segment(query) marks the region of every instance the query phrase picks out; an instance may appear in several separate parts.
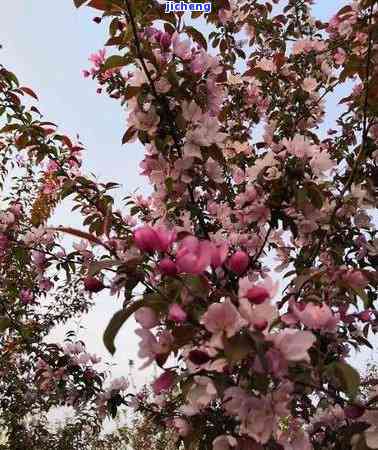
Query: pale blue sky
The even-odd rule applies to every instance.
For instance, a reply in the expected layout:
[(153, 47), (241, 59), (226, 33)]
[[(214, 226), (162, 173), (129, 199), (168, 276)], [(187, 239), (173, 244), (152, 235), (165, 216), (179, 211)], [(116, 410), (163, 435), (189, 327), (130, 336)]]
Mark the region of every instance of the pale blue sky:
[[(16, 73), (22, 83), (34, 89), (40, 98), (40, 108), (47, 120), (57, 123), (62, 131), (73, 137), (78, 132), (87, 150), (85, 169), (92, 171), (104, 179), (116, 181), (123, 184), (123, 195), (140, 187), (146, 192), (147, 187), (143, 178), (139, 176), (138, 164), (142, 157), (142, 148), (138, 145), (121, 146), (121, 138), (125, 128), (125, 115), (118, 102), (96, 94), (96, 84), (82, 78), (81, 70), (88, 67), (88, 56), (102, 47), (106, 34), (105, 26), (92, 23), (93, 11), (87, 8), (75, 10), (72, 0), (13, 0), (2, 5), (0, 21), (0, 44), (4, 45), (0, 53), (0, 62)], [(113, 313), (120, 307), (120, 303), (105, 295), (97, 295), (96, 306), (82, 321), (87, 330), (80, 335), (88, 342), (89, 349), (108, 358), (101, 339), (103, 330)], [(136, 340), (132, 332), (133, 323), (119, 333), (118, 346), (120, 350), (113, 359), (120, 364), (116, 371), (117, 375), (124, 374), (128, 359), (136, 357)], [(314, 7), (315, 15), (325, 20), (347, 3), (345, 0), (316, 0)], [(60, 210), (56, 221), (72, 222), (75, 226), (79, 225), (76, 217), (71, 216), (69, 210)], [(61, 329), (55, 336), (60, 337), (64, 334)], [(140, 381), (145, 381), (145, 375), (140, 375)]]

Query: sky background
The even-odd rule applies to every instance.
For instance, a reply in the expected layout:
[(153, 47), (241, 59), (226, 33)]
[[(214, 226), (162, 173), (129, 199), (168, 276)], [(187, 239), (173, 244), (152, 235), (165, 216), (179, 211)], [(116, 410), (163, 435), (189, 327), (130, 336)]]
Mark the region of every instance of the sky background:
[[(122, 186), (120, 198), (138, 188), (145, 193), (149, 191), (145, 179), (139, 175), (138, 165), (143, 155), (141, 146), (137, 144), (121, 146), (121, 138), (126, 128), (125, 115), (118, 102), (97, 94), (95, 82), (82, 78), (81, 70), (90, 66), (88, 56), (103, 47), (107, 33), (106, 26), (93, 24), (94, 10), (87, 8), (76, 10), (72, 0), (13, 0), (2, 3), (0, 21), (0, 44), (4, 47), (0, 52), (0, 62), (19, 77), (21, 83), (32, 88), (40, 98), (40, 108), (47, 120), (58, 124), (61, 132), (73, 137), (78, 133), (86, 149), (84, 172), (92, 171), (102, 180), (119, 182)], [(122, 329), (117, 339), (118, 353), (111, 359), (102, 344), (102, 333), (111, 317), (122, 306), (120, 301), (101, 293), (95, 297), (95, 306), (90, 313), (80, 320), (80, 324), (86, 328), (78, 334), (87, 344), (88, 349), (117, 364), (113, 371), (116, 376), (127, 375), (129, 359), (136, 359), (137, 349), (137, 340), (133, 332), (135, 324), (132, 320)], [(315, 0), (314, 15), (324, 20), (328, 19), (348, 2), (344, 0)], [(53, 220), (55, 224), (68, 224), (80, 227), (79, 219), (66, 207), (59, 209)], [(137, 373), (137, 381), (140, 385), (149, 379), (150, 370)], [(59, 328), (51, 339), (62, 340), (65, 330)], [(70, 328), (77, 329), (79, 323), (71, 323)]]

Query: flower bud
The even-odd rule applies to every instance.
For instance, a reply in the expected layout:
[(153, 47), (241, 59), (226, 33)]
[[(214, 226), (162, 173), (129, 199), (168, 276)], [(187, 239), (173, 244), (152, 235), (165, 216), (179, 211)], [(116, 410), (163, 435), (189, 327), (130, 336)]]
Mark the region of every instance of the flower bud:
[(210, 357), (207, 353), (200, 350), (192, 350), (189, 354), (189, 359), (193, 364), (197, 365), (201, 365), (205, 364), (210, 361), (211, 358)]
[(157, 237), (156, 233), (152, 228), (148, 226), (144, 226), (144, 227), (137, 229), (134, 234), (134, 238), (136, 246), (141, 250), (145, 252), (151, 252), (155, 250), (156, 243), (157, 241)]
[(155, 380), (152, 385), (153, 391), (156, 395), (160, 395), (163, 391), (167, 391), (172, 385), (174, 381), (175, 375), (176, 374), (172, 371), (166, 371)]
[(228, 268), (233, 272), (239, 275), (243, 274), (247, 268), (249, 263), (249, 258), (247, 254), (245, 252), (241, 251), (237, 251), (232, 255), (228, 261)]
[(254, 286), (248, 290), (246, 294), (246, 298), (252, 303), (257, 305), (261, 304), (269, 298), (270, 298), (270, 294), (269, 294), (268, 290), (261, 286)]
[(89, 291), (89, 292), (93, 292), (95, 293), (99, 292), (104, 289), (105, 286), (104, 285), (101, 280), (98, 279), (94, 277), (89, 276), (83, 279), (85, 289)]
[(158, 267), (160, 271), (163, 275), (167, 275), (172, 276), (176, 275), (178, 271), (175, 262), (173, 261), (169, 258), (165, 258), (158, 263)]

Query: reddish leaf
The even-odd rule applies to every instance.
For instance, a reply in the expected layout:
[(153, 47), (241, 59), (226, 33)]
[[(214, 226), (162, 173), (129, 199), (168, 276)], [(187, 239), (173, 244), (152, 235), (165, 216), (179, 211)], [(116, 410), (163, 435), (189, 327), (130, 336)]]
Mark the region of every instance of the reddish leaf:
[(33, 90), (27, 87), (20, 87), (20, 91), (21, 90), (25, 93), (37, 100), (38, 100), (38, 98), (36, 94), (35, 94)]
[(112, 9), (114, 9), (113, 7), (115, 6), (115, 2), (111, 0), (91, 0), (88, 4), (87, 6), (91, 7), (98, 10), (105, 11)]
[(91, 234), (83, 231), (68, 227), (61, 227), (57, 228), (48, 228), (48, 230), (52, 231), (63, 232), (67, 234), (71, 234), (72, 235), (84, 239), (102, 246), (106, 247), (104, 243), (99, 239)]
[(128, 128), (128, 129), (125, 133), (122, 139), (122, 144), (125, 144), (131, 140), (135, 135), (137, 130), (132, 126)]
[(78, 8), (84, 4), (87, 0), (73, 0), (76, 7), (77, 8)]

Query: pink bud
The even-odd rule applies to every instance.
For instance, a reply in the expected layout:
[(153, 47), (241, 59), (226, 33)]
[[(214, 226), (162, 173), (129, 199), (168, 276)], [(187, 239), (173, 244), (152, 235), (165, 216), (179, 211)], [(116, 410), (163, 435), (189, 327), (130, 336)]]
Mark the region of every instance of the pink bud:
[(175, 303), (170, 306), (169, 311), (168, 319), (179, 323), (185, 322), (187, 318), (187, 314), (186, 313), (180, 305), (176, 303)]
[(90, 76), (90, 72), (87, 70), (83, 70), (82, 73), (85, 78), (88, 78)]
[(158, 263), (158, 267), (160, 271), (163, 275), (167, 275), (172, 276), (176, 275), (178, 271), (175, 262), (173, 261), (169, 258), (165, 258)]
[(191, 350), (189, 354), (189, 359), (193, 364), (197, 365), (201, 365), (205, 364), (211, 360), (210, 356), (206, 353), (200, 350)]
[(176, 374), (172, 371), (166, 371), (155, 380), (152, 385), (153, 390), (155, 394), (156, 395), (160, 395), (162, 391), (167, 391), (172, 385), (174, 381), (175, 375)]
[(104, 289), (105, 286), (104, 285), (101, 280), (98, 279), (94, 277), (89, 276), (83, 279), (85, 289), (89, 291), (89, 292), (93, 292), (95, 293), (99, 292)]
[(136, 230), (134, 234), (134, 238), (136, 246), (141, 250), (145, 252), (151, 252), (155, 250), (156, 244), (158, 238), (155, 231), (149, 226), (145, 226)]
[(228, 263), (228, 268), (233, 272), (239, 275), (243, 274), (247, 268), (249, 264), (249, 258), (247, 254), (245, 252), (241, 251), (237, 251), (229, 258)]
[(268, 290), (261, 286), (256, 285), (258, 286), (254, 286), (248, 290), (246, 294), (246, 298), (252, 303), (257, 305), (261, 304), (265, 301), (270, 298), (270, 294), (269, 294)]
[(369, 322), (371, 319), (371, 312), (368, 310), (364, 310), (358, 314), (359, 319), (364, 322)]
[(259, 331), (263, 331), (267, 327), (268, 323), (266, 320), (261, 320), (253, 323), (253, 327), (257, 330)]

